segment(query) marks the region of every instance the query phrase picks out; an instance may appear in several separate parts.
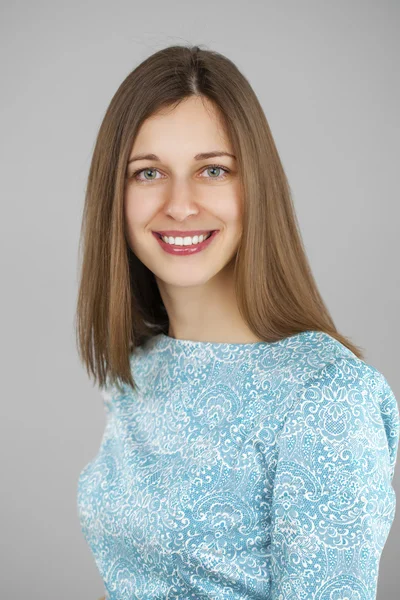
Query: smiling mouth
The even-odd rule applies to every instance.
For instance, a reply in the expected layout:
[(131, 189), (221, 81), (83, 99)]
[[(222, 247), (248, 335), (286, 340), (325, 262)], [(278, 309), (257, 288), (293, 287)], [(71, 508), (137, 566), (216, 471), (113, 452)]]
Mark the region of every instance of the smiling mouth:
[[(176, 244), (176, 237), (174, 243), (169, 243), (169, 240), (165, 241), (158, 232), (152, 232), (155, 238), (159, 239), (160, 244), (164, 251), (168, 253), (177, 255), (182, 256), (191, 255), (201, 251), (207, 247), (218, 234), (220, 230), (213, 230), (208, 234), (206, 238), (201, 241), (199, 241), (187, 244), (183, 243), (183, 238), (181, 243)], [(164, 236), (167, 238), (172, 236)], [(183, 236), (176, 236), (181, 237)]]

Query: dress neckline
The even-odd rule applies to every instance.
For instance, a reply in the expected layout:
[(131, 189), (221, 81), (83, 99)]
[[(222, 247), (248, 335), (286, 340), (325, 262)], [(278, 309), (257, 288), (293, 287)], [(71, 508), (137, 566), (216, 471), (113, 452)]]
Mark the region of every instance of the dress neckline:
[(163, 333), (159, 333), (156, 337), (161, 344), (180, 346), (188, 346), (202, 348), (202, 347), (213, 348), (232, 348), (230, 349), (239, 348), (252, 348), (269, 346), (282, 343), (292, 338), (294, 339), (312, 333), (311, 330), (306, 330), (274, 342), (260, 341), (256, 342), (242, 343), (216, 342), (191, 340), (175, 338), (167, 335)]

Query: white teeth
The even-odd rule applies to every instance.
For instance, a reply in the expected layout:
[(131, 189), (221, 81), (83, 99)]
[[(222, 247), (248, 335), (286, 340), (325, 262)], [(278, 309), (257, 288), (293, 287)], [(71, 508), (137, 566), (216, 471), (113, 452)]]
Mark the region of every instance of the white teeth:
[(191, 236), (181, 237), (177, 237), (175, 238), (171, 236), (170, 237), (166, 236), (162, 236), (162, 240), (166, 243), (174, 245), (191, 245), (200, 243), (206, 239), (210, 236), (212, 232), (208, 232), (210, 233), (198, 236), (189, 237)]

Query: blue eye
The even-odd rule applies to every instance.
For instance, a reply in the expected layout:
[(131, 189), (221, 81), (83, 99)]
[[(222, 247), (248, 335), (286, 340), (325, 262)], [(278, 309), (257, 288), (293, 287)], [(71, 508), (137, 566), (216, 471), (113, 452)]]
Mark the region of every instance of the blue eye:
[[(148, 167), (137, 170), (128, 179), (133, 179), (140, 183), (148, 182), (152, 181), (156, 181), (156, 177), (144, 178), (145, 179), (137, 177), (142, 173), (146, 174), (159, 172), (157, 168), (153, 167)], [(225, 173), (221, 176), (218, 176), (204, 177), (211, 180), (214, 179), (218, 181), (222, 180), (226, 178), (231, 171), (225, 167), (221, 165), (213, 164), (215, 165), (210, 165), (204, 168), (202, 172), (213, 170), (221, 171), (221, 170)]]
[[(150, 168), (146, 168), (135, 172), (133, 175), (134, 178), (137, 179), (137, 175), (143, 172), (144, 173), (148, 174), (150, 172), (154, 172), (158, 170), (156, 169)], [(143, 181), (143, 178), (142, 180), (138, 179), (140, 180), (138, 181)], [(153, 179), (155, 178), (150, 178)]]
[(212, 165), (207, 167), (203, 170), (207, 171), (212, 170), (224, 171), (224, 175), (221, 177), (211, 177), (211, 179), (225, 179), (225, 178), (229, 172), (229, 170), (219, 165)]

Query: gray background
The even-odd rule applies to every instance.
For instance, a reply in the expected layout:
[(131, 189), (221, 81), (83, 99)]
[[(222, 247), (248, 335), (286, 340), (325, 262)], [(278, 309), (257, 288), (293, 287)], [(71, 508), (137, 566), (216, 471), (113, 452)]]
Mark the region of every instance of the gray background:
[[(400, 5), (395, 1), (247, 2), (115, 2), (91, 1), (83, 2), (26, 2), (1, 3), (1, 121), (2, 217), (0, 221), (2, 381), (1, 446), (1, 597), (6, 599), (97, 600), (103, 593), (102, 581), (80, 530), (76, 507), (76, 489), (79, 473), (97, 452), (105, 423), (101, 398), (78, 361), (73, 324), (78, 283), (77, 270), (78, 237), (87, 175), (98, 128), (113, 94), (127, 74), (148, 55), (170, 44), (198, 43), (221, 52), (233, 60), (253, 85), (267, 116), (290, 183), (305, 244), (317, 282), (338, 328), (366, 350), (366, 360), (383, 372), (400, 402), (399, 341), (400, 276), (398, 263), (400, 94), (398, 69)], [(393, 600), (397, 597), (400, 515), (398, 511), (382, 556), (378, 586), (378, 599)], [(399, 466), (393, 483), (399, 495)]]

